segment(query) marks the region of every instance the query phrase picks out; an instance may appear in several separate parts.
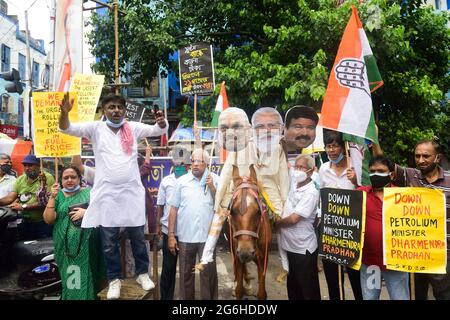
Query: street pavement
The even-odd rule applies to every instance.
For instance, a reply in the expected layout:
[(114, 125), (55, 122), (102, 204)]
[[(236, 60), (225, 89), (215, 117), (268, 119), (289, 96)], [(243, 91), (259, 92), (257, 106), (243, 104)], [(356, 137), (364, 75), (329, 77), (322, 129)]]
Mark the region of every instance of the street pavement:
[[(231, 300), (236, 298), (232, 294), (234, 279), (234, 275), (231, 263), (231, 256), (228, 250), (227, 246), (219, 245), (217, 248), (216, 259), (218, 275), (218, 287), (219, 285), (218, 296), (219, 300)], [(286, 279), (281, 283), (276, 280), (281, 268), (277, 250), (271, 250), (269, 257), (266, 278), (266, 287), (267, 295), (269, 300), (287, 300)], [(257, 269), (255, 263), (249, 263), (248, 268), (253, 279), (252, 284), (253, 290), (255, 295), (251, 296), (245, 296), (244, 299), (251, 300), (256, 300), (257, 282)], [(320, 289), (322, 300), (329, 300), (327, 286), (324, 273), (322, 270), (319, 274)], [(344, 284), (345, 296), (347, 300), (354, 300), (349, 280), (346, 273), (344, 271)], [(390, 300), (386, 288), (383, 283), (381, 296), (380, 300)], [(200, 299), (199, 287), (199, 274), (196, 270), (196, 299)], [(160, 250), (158, 257), (158, 274), (161, 275), (162, 255)], [(179, 299), (178, 291), (179, 285), (179, 276), (177, 271), (177, 277), (175, 291), (175, 300)], [(321, 269), (321, 262), (319, 261), (318, 265)]]

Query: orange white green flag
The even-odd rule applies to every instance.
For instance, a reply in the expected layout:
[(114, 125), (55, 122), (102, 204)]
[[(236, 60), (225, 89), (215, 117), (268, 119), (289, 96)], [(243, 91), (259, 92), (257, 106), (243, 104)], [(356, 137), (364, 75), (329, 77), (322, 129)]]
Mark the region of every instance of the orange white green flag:
[[(221, 113), (222, 112), (229, 107), (228, 100), (225, 87), (225, 82), (222, 82), (221, 85), (220, 93), (218, 98), (213, 116), (213, 118), (211, 122), (211, 127), (218, 127), (218, 120)], [(221, 148), (220, 155), (220, 163), (224, 163), (227, 156), (227, 153), (225, 149)]]
[(361, 22), (358, 16), (356, 7), (352, 7), (352, 14), (345, 29), (330, 76), (321, 111), (320, 125), (326, 128), (350, 134), (368, 139), (378, 144), (372, 105), (371, 92), (383, 85), (377, 65)]

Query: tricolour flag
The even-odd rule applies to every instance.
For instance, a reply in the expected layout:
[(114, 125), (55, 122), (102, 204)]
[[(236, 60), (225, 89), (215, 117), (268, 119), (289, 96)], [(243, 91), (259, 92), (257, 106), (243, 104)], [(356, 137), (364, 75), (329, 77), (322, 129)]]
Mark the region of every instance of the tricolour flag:
[(213, 118), (211, 122), (211, 127), (217, 127), (218, 125), (218, 120), (221, 113), (223, 111), (229, 107), (228, 102), (225, 86), (225, 82), (222, 82), (221, 85), (220, 93), (218, 98), (213, 116)]
[[(228, 100), (225, 87), (225, 82), (222, 82), (220, 92), (216, 105), (212, 121), (211, 122), (211, 127), (218, 127), (218, 120), (221, 113), (223, 111), (229, 107)], [(220, 163), (224, 163), (227, 155), (227, 153), (225, 149), (221, 148), (220, 155)]]
[(344, 32), (330, 76), (322, 107), (320, 123), (323, 127), (334, 130), (365, 138), (378, 143), (372, 106), (371, 93), (383, 84), (378, 68), (367, 38), (358, 15), (356, 7), (353, 7), (351, 16)]

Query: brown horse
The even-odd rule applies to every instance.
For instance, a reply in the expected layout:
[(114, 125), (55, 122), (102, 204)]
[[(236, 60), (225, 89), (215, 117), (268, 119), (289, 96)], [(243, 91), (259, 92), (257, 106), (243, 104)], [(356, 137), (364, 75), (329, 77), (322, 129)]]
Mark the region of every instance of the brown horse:
[(238, 166), (233, 166), (233, 176), (234, 190), (232, 199), (229, 206), (230, 212), (230, 240), (235, 276), (237, 283), (235, 290), (236, 299), (242, 299), (244, 291), (243, 284), (243, 278), (247, 276), (246, 263), (253, 261), (256, 263), (258, 272), (258, 287), (257, 298), (261, 300), (268, 298), (265, 288), (265, 278), (268, 256), (268, 251), (272, 236), (271, 229), (266, 211), (262, 203), (260, 195), (255, 171), (252, 164), (250, 167), (250, 177), (240, 177)]

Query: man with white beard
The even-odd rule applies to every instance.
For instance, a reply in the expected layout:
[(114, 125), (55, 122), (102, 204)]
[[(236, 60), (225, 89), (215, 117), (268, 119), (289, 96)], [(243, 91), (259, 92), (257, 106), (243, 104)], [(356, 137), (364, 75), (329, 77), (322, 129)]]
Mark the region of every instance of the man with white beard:
[(221, 172), (215, 200), (215, 213), (200, 263), (195, 267), (201, 271), (207, 263), (213, 261), (213, 253), (224, 222), (228, 213), (228, 207), (234, 189), (232, 175), (233, 164), (237, 166), (242, 176), (250, 176), (249, 166), (253, 163), (259, 184), (263, 188), (262, 192), (266, 203), (273, 213), (273, 219), (280, 219), (289, 190), (289, 174), (286, 156), (280, 143), (283, 126), (282, 116), (274, 108), (266, 107), (257, 110), (252, 117), (253, 142), (248, 139), (250, 125), (246, 114), (242, 109), (234, 108), (228, 108), (221, 115), (219, 119), (219, 142), (229, 153)]

